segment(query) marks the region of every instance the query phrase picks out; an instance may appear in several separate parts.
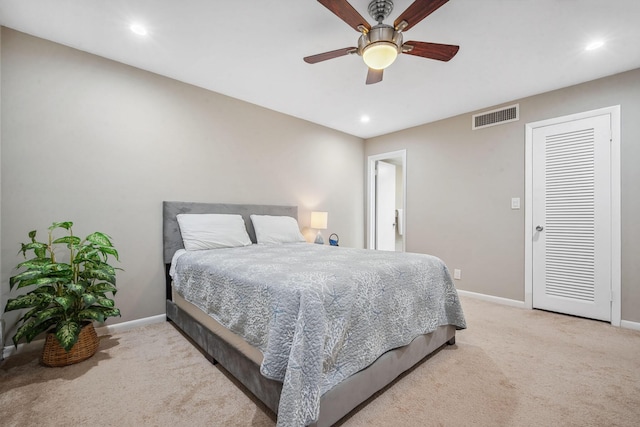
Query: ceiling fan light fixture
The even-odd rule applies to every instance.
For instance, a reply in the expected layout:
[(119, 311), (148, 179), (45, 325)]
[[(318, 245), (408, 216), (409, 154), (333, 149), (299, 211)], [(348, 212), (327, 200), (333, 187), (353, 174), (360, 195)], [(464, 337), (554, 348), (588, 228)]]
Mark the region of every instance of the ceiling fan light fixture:
[(372, 43), (363, 50), (362, 56), (365, 63), (368, 67), (377, 70), (381, 70), (386, 68), (394, 62), (398, 54), (398, 46), (392, 42), (380, 41), (378, 42)]

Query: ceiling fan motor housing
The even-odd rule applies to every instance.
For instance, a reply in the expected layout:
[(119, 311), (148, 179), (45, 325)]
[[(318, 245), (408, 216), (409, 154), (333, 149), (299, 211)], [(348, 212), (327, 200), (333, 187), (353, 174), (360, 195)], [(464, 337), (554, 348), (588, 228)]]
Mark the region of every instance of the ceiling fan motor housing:
[(401, 32), (395, 30), (392, 26), (384, 24), (379, 24), (371, 28), (371, 30), (361, 35), (358, 42), (358, 55), (362, 56), (365, 50), (369, 47), (375, 44), (385, 44), (394, 45), (399, 54), (402, 50), (403, 37)]

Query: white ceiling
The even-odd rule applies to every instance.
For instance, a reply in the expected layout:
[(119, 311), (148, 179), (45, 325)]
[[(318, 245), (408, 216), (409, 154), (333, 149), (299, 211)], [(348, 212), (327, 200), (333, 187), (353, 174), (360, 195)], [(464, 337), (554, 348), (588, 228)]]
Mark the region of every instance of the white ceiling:
[[(351, 55), (311, 65), (302, 61), (305, 56), (356, 45), (359, 34), (315, 0), (188, 0), (0, 0), (0, 23), (5, 26), (172, 78), (364, 138), (380, 135), (559, 88), (640, 67), (640, 0), (452, 0), (404, 34), (405, 39), (461, 45), (459, 53), (449, 63), (402, 55), (385, 71), (383, 83), (365, 86), (367, 69), (359, 56)], [(394, 0), (395, 8), (385, 23), (391, 23), (413, 0)], [(148, 26), (149, 36), (141, 37), (129, 31), (129, 25), (135, 21)], [(367, 12), (368, 0), (351, 0), (351, 4), (373, 24)], [(585, 51), (585, 45), (598, 37), (606, 43), (599, 50)], [(367, 124), (360, 121), (362, 114), (372, 118)]]

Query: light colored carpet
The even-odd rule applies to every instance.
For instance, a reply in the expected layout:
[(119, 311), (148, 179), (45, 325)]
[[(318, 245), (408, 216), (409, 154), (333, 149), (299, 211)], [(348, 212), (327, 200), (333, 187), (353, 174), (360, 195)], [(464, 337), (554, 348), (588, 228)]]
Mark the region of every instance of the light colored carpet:
[[(344, 427), (371, 426), (640, 426), (640, 332), (616, 328), (604, 323), (539, 311), (514, 308), (462, 297), (469, 329), (458, 332), (456, 346), (447, 346), (412, 370), (341, 422)], [(168, 322), (102, 337), (98, 353), (87, 361), (66, 368), (48, 368), (38, 365), (39, 353), (26, 353), (8, 358), (0, 366), (0, 426), (274, 426), (274, 416), (251, 398), (217, 365), (213, 365)]]

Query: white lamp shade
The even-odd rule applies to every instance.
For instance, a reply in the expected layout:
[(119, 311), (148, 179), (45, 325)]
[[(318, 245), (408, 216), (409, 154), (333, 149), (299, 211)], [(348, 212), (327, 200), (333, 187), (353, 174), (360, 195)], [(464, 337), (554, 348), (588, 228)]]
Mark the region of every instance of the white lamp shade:
[(320, 230), (323, 229), (327, 229), (328, 217), (328, 213), (326, 212), (315, 212), (315, 211), (311, 213), (311, 221), (310, 226), (311, 228)]
[(398, 49), (395, 44), (388, 42), (376, 42), (366, 47), (362, 55), (365, 63), (369, 68), (380, 70), (386, 68), (394, 62), (398, 54)]

